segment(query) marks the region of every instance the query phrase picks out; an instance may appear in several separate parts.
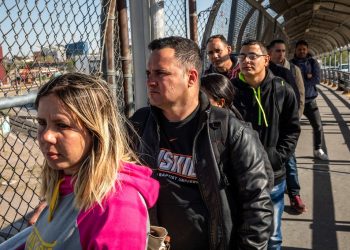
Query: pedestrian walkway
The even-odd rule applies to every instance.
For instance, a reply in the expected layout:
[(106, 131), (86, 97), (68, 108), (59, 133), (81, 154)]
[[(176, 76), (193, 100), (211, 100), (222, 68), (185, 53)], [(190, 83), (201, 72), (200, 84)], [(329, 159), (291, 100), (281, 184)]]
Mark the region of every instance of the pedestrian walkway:
[(290, 207), (288, 196), (285, 195), (286, 206), (282, 224), (283, 236), (283, 249), (311, 249), (324, 250), (350, 249), (350, 102), (348, 97), (328, 85), (322, 84), (318, 87), (319, 91), (318, 104), (322, 119), (325, 137), (325, 148), (329, 157), (329, 161), (314, 160), (313, 155), (312, 129), (307, 119), (303, 117), (301, 123), (301, 133), (297, 147), (296, 153), (298, 164), (299, 177), (301, 185), (301, 196), (303, 200), (307, 205), (308, 211), (300, 216), (293, 213)]

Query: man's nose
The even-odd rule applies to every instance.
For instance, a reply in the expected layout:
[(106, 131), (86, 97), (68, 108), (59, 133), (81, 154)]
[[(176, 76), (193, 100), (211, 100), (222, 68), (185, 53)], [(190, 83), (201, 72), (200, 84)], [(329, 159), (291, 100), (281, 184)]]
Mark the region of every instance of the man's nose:
[(152, 86), (156, 84), (156, 81), (153, 75), (151, 74), (150, 73), (147, 77), (147, 85)]

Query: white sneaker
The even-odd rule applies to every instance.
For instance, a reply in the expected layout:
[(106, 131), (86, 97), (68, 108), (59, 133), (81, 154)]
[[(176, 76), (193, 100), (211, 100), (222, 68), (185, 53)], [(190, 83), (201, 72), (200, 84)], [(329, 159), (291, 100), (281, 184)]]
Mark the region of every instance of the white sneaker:
[(318, 150), (314, 150), (314, 157), (315, 157), (321, 160), (328, 160), (328, 157), (326, 153), (321, 149), (316, 149)]

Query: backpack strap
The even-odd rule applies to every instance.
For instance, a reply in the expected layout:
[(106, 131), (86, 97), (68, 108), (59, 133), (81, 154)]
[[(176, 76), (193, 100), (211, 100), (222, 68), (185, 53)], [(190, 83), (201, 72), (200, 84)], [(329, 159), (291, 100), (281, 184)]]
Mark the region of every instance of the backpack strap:
[(231, 185), (227, 177), (224, 172), (223, 165), (221, 161), (221, 155), (225, 150), (227, 143), (226, 143), (228, 135), (228, 131), (229, 109), (224, 109), (213, 107), (210, 113), (209, 130), (209, 135), (210, 139), (213, 149), (215, 157), (220, 174), (220, 186), (225, 187)]
[(149, 116), (151, 111), (150, 107), (145, 107), (136, 111), (132, 117), (130, 119), (136, 131), (139, 136), (142, 136), (144, 130), (144, 126)]
[(273, 85), (275, 89), (274, 93), (275, 97), (275, 104), (278, 110), (278, 111), (280, 115), (283, 109), (283, 106), (285, 94), (285, 88), (286, 88), (285, 84), (286, 84), (282, 78), (276, 77), (277, 78), (273, 79)]

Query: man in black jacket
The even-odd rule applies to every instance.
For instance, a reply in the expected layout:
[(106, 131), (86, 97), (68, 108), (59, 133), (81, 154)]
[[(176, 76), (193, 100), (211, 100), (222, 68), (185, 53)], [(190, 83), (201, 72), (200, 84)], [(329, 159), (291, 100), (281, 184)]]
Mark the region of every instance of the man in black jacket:
[(271, 165), (256, 133), (245, 124), (236, 119), (230, 111), (211, 106), (205, 94), (200, 93), (201, 58), (198, 46), (191, 40), (179, 37), (168, 37), (152, 41), (148, 46), (151, 51), (147, 71), (147, 89), (150, 106), (137, 111), (131, 119), (137, 132), (141, 138), (135, 140), (135, 147), (142, 163), (154, 169), (156, 178), (160, 181), (160, 192), (155, 210), (150, 212), (151, 224), (158, 224), (167, 228), (171, 237), (171, 250), (210, 249), (266, 249), (272, 218), (272, 205), (270, 200), (268, 175), (266, 169)]
[(280, 249), (282, 243), (281, 220), (284, 207), (285, 173), (284, 163), (294, 151), (300, 132), (300, 127), (298, 115), (298, 106), (294, 92), (290, 85), (281, 78), (274, 76), (272, 72), (268, 69), (269, 59), (266, 48), (261, 42), (253, 40), (244, 41), (238, 57), (241, 71), (238, 78), (234, 79), (233, 83), (236, 88), (237, 94), (234, 100), (234, 104), (242, 115), (245, 121), (251, 122), (253, 127), (258, 133), (261, 141), (267, 152), (274, 171), (275, 179), (275, 185), (271, 193), (271, 196), (274, 207), (274, 230), (270, 238), (268, 249)]

